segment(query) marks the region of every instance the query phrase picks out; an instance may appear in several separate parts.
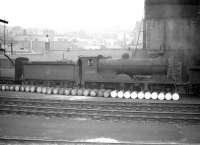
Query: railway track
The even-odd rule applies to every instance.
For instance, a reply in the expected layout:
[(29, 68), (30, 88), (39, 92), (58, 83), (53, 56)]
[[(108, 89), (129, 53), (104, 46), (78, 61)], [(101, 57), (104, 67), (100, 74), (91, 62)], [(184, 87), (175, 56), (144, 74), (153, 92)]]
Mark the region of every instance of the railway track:
[[(11, 144), (17, 145), (21, 145), (26, 144), (24, 145), (31, 144), (35, 144), (56, 145), (156, 145), (160, 144), (161, 145), (166, 145), (173, 144), (175, 143), (165, 142), (136, 142), (138, 141), (134, 142), (102, 142), (82, 141), (78, 141), (60, 140), (51, 139), (39, 138), (14, 138), (4, 137), (0, 137), (0, 143), (7, 144), (13, 145)], [(182, 145), (182, 143), (176, 143), (176, 145)]]
[(5, 105), (3, 104), (11, 105), (15, 104), (22, 105), (29, 105), (36, 106), (41, 107), (39, 106), (58, 107), (65, 107), (81, 109), (97, 109), (101, 110), (103, 109), (108, 110), (112, 109), (117, 110), (124, 110), (143, 111), (156, 111), (163, 112), (161, 111), (178, 112), (192, 112), (199, 113), (200, 111), (200, 105), (195, 104), (191, 104), (165, 103), (145, 103), (125, 102), (109, 102), (89, 101), (75, 101), (61, 100), (57, 100), (37, 99), (33, 99), (19, 98), (15, 98), (1, 97), (0, 100), (0, 105)]
[(141, 120), (162, 121), (175, 123), (179, 122), (200, 123), (200, 106), (193, 104), (160, 104), (156, 103), (154, 104), (142, 103), (136, 104), (138, 103), (124, 103), (114, 102), (110, 103), (106, 102), (76, 101), (70, 101), (48, 100), (35, 99), (13, 98), (3, 98), (2, 96), (0, 104), (0, 114), (17, 114), (32, 115), (53, 117), (72, 118), (80, 118), (96, 120), (126, 121)]

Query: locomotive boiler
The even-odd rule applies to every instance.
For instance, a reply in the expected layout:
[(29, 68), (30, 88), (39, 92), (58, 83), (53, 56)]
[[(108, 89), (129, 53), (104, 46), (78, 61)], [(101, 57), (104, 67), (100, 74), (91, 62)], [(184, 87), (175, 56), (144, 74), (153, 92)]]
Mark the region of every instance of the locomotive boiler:
[(165, 59), (160, 58), (156, 59), (152, 59), (148, 58), (150, 59), (120, 59), (112, 60), (114, 59), (109, 60), (105, 59), (99, 60), (98, 65), (98, 71), (101, 72), (113, 72), (119, 74), (129, 74), (129, 76), (138, 75), (143, 75), (162, 74), (166, 74), (167, 72), (167, 60)]

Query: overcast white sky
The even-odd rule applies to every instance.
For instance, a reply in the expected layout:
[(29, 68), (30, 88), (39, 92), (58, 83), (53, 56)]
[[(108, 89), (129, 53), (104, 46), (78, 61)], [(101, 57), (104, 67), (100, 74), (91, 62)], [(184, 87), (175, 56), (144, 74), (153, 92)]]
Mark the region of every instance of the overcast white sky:
[(88, 31), (99, 30), (107, 30), (115, 28), (124, 29), (132, 29), (136, 21), (142, 19), (143, 15), (144, 0), (2, 0), (1, 2), (0, 15), (0, 19), (5, 19), (9, 21), (9, 26), (13, 26), (18, 25), (27, 28), (42, 28), (53, 29), (60, 32), (65, 31), (84, 30)]

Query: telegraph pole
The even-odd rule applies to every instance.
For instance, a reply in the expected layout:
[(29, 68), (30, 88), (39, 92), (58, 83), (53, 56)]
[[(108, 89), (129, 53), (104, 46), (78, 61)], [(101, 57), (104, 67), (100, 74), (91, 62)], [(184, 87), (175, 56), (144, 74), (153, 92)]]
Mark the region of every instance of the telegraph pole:
[(5, 43), (6, 45), (6, 31), (5, 22), (4, 25), (4, 50), (6, 50)]

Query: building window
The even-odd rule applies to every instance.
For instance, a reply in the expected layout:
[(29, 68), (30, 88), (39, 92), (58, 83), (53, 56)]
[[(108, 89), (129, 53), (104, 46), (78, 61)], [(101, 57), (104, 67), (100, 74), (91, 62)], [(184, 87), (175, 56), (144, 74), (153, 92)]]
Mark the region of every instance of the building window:
[(94, 60), (92, 59), (88, 59), (88, 65), (91, 66), (94, 64)]

